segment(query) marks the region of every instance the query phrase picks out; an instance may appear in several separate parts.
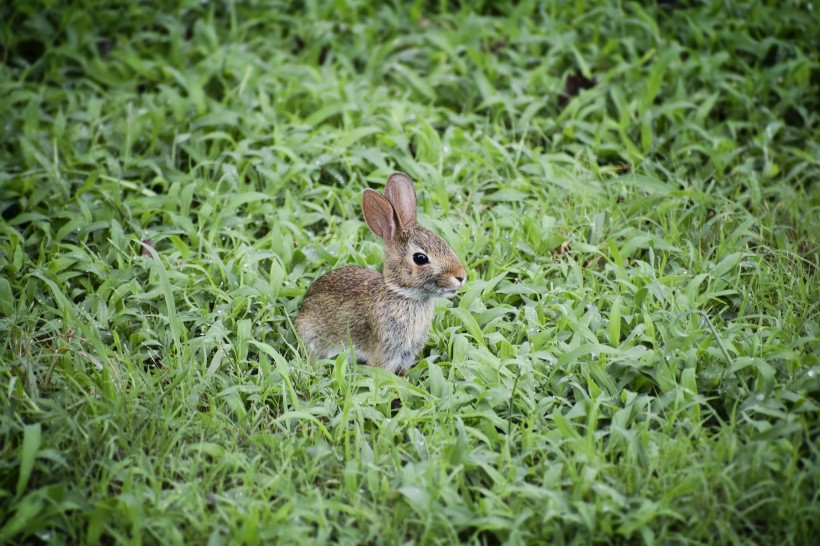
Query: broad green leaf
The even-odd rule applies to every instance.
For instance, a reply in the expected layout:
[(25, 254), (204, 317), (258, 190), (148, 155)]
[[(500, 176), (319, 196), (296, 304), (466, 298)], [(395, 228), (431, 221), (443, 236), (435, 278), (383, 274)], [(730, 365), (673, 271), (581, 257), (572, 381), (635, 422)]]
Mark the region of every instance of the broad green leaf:
[(20, 498), (26, 489), (28, 482), (35, 464), (41, 441), (41, 425), (39, 423), (31, 425), (25, 425), (23, 432), (23, 441), (20, 450), (20, 464), (17, 485), (17, 497)]

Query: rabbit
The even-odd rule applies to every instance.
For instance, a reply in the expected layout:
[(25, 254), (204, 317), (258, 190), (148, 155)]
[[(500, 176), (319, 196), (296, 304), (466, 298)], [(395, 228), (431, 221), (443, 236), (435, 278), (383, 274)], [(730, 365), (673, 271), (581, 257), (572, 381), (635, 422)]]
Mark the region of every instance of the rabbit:
[(374, 270), (353, 266), (339, 268), (320, 277), (307, 290), (295, 321), (295, 328), (312, 358), (330, 358), (339, 354), (351, 340), (357, 361), (404, 375), (414, 363), (427, 338), (434, 313), (434, 297), (452, 298), (465, 283), (466, 271), (452, 248), (441, 237), (416, 224), (416, 198), (414, 185), (406, 174), (397, 172), (388, 177), (383, 195), (369, 188), (363, 191), (362, 200), (363, 215), (370, 230), (384, 241), (385, 253), (383, 275)]

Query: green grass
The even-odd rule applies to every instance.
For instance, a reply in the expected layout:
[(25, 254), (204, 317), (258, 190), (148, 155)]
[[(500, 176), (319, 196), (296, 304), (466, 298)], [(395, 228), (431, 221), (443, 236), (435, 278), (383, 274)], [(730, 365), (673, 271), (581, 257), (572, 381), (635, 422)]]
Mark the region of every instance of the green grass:
[[(0, 543), (306, 543), (635, 544), (810, 544), (820, 531), (820, 144), (820, 41), (811, 2), (662, 2), (659, 6), (591, 0), (511, 6), (479, 1), (469, 9), (447, 2), (371, 6), (365, 3), (206, 2), (181, 1), (147, 6), (93, 2), (10, 2), (0, 6), (0, 412)], [(441, 301), (423, 357), (405, 378), (346, 361), (305, 361), (291, 324), (309, 282), (342, 264), (381, 266), (381, 245), (366, 229), (359, 206), (363, 187), (380, 188), (392, 170), (407, 171), (417, 183), (420, 221), (448, 238), (469, 269), (468, 284), (454, 302)]]

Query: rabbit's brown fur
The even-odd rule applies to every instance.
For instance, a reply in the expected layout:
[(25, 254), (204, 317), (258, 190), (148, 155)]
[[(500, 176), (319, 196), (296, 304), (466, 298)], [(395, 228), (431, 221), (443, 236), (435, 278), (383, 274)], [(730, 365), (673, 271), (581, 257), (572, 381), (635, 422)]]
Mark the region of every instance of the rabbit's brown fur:
[[(465, 281), (466, 273), (458, 258), (448, 244), (438, 236), (416, 224), (416, 203), (414, 187), (409, 177), (401, 173), (395, 173), (388, 178), (384, 196), (368, 189), (363, 192), (363, 210), (368, 227), (385, 242), (384, 276), (373, 270), (357, 267), (344, 267), (330, 272), (315, 281), (306, 293), (295, 323), (297, 332), (314, 358), (328, 358), (340, 353), (350, 340), (357, 358), (371, 365), (385, 368), (397, 373), (404, 373), (412, 366), (427, 338), (434, 311), (434, 297), (452, 297)], [(430, 263), (417, 264), (414, 257), (420, 253), (426, 256)]]

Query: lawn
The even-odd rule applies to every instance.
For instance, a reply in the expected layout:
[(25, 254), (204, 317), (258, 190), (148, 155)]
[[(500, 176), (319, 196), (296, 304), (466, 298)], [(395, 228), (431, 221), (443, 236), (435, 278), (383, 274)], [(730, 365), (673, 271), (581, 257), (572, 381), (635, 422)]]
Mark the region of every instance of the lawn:
[[(134, 2), (11, 0), (0, 9), (0, 544), (146, 544), (394, 543), (417, 544), (811, 544), (820, 533), (820, 38), (813, 2), (659, 1), (658, 5), (591, 0), (564, 2), (335, 2)], [(448, 240), (468, 270), (467, 284), (454, 300), (440, 299), (427, 345), (406, 377), (339, 358), (309, 362), (292, 328), (301, 298), (313, 279), (344, 264), (381, 268), (382, 245), (363, 223), (361, 190), (382, 190), (390, 172), (406, 171), (417, 184), (419, 221)]]

